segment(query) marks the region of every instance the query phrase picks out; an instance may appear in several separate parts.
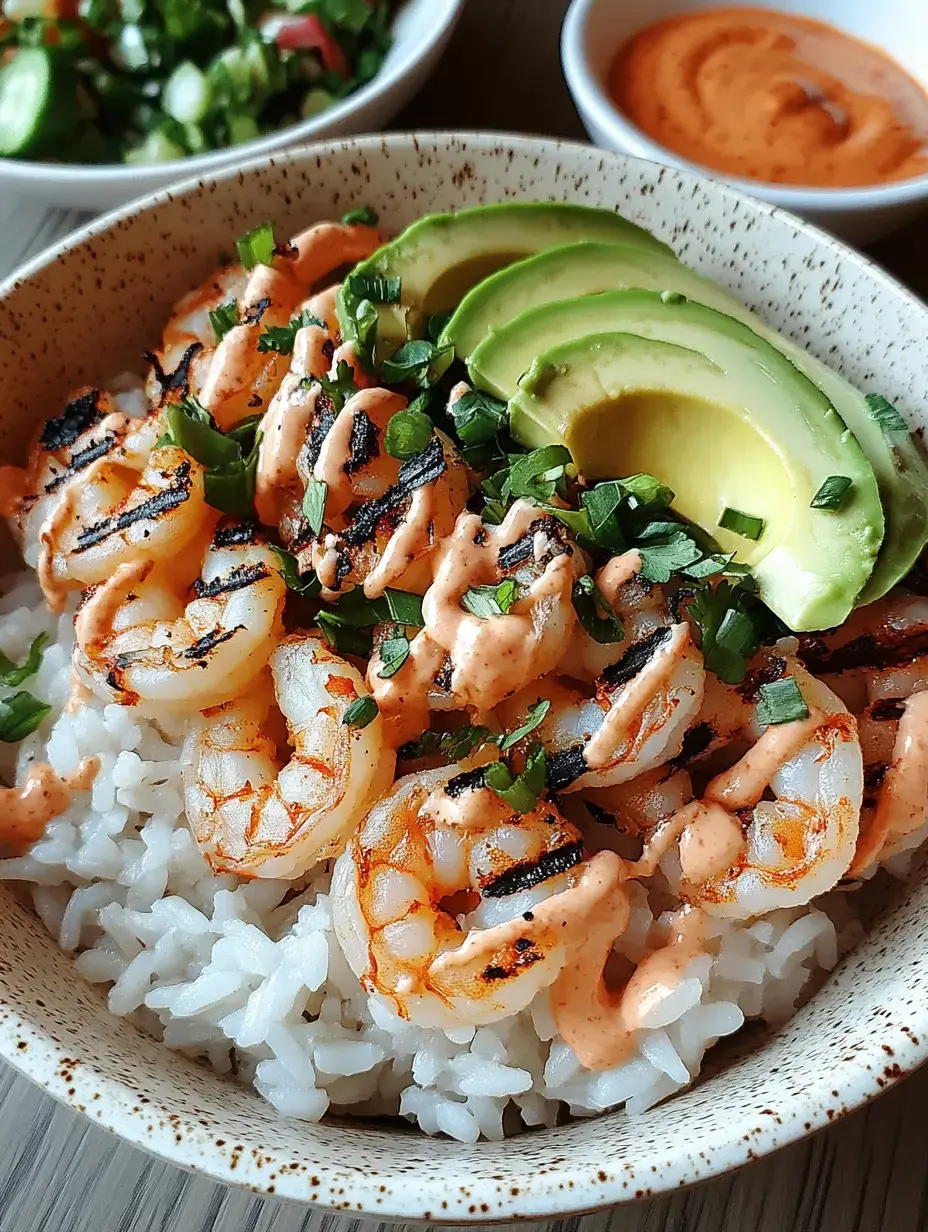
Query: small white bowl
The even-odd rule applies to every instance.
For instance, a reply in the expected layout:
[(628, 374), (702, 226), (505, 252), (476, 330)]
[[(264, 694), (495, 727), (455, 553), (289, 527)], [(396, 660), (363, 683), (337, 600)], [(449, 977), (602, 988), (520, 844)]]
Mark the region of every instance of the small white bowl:
[(80, 165), (0, 158), (0, 200), (15, 194), (39, 198), (54, 206), (93, 211), (108, 210), (179, 181), (205, 174), (309, 141), (380, 131), (393, 119), (430, 76), (449, 41), (466, 0), (405, 0), (393, 23), (394, 42), (378, 74), (362, 88), (316, 116), (248, 142), (180, 160), (148, 165)]
[[(573, 0), (563, 26), (561, 48), (565, 78), (588, 134), (598, 146), (709, 175), (742, 191), (791, 211), (854, 243), (866, 243), (896, 229), (928, 208), (928, 175), (869, 188), (822, 189), (776, 184), (725, 176), (685, 159), (647, 136), (619, 110), (608, 94), (607, 77), (616, 52), (638, 31), (669, 16), (719, 7), (708, 0)], [(786, 12), (826, 22), (885, 51), (919, 82), (928, 86), (928, 6), (921, 0), (796, 0), (737, 0), (739, 6)]]

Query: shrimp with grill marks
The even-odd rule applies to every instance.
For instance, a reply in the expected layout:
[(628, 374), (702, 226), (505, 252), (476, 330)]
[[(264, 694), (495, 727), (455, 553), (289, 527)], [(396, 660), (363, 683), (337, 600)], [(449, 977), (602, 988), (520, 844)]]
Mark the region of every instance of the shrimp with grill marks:
[(75, 667), (84, 683), (103, 699), (141, 707), (145, 713), (188, 712), (219, 704), (245, 690), (264, 667), (281, 635), (286, 588), (273, 550), (258, 538), (252, 526), (232, 525), (219, 529), (203, 558), (199, 577), (187, 588), (183, 559), (157, 566), (147, 559), (120, 564), (112, 577), (87, 595), (76, 619)]
[(61, 609), (66, 591), (108, 580), (121, 565), (166, 562), (182, 554), (188, 545), (205, 537), (217, 517), (205, 501), (204, 468), (181, 449), (168, 444), (154, 449), (141, 473), (114, 455), (99, 460), (85, 472), (82, 483), (71, 486), (49, 516), (41, 531), (42, 548), (37, 566), (38, 578), (51, 608)]
[[(187, 737), (182, 756), (188, 822), (204, 856), (217, 872), (232, 872), (240, 876), (295, 879), (339, 850), (374, 800), (390, 787), (396, 758), (383, 744), (381, 720), (377, 717), (362, 729), (342, 722), (351, 704), (368, 693), (359, 671), (328, 648), (322, 637), (299, 634), (283, 639), (268, 661), (273, 684), (253, 685), (247, 696), (204, 713), (201, 724)], [(277, 741), (269, 733), (268, 715), (275, 704), (286, 722), (292, 754), (283, 767)]]
[(241, 322), (226, 333), (215, 350), (199, 396), (205, 408), (210, 411), (223, 431), (259, 408), (268, 406), (287, 370), (287, 358), (273, 351), (262, 352), (257, 345), (266, 328), (286, 326), (310, 290), (340, 266), (354, 263), (371, 255), (383, 242), (379, 233), (372, 227), (322, 223), (302, 233), (276, 251), (271, 265), (258, 265), (251, 271), (239, 305)]
[(335, 866), (332, 895), (336, 933), (347, 960), (366, 988), (389, 999), (398, 1013), (419, 1026), (454, 1029), (491, 1023), (520, 1011), (557, 978), (571, 953), (566, 940), (567, 903), (585, 873), (583, 845), (579, 831), (564, 819), (552, 803), (541, 799), (532, 813), (516, 814), (482, 783), (480, 768), (465, 771), (458, 766), (402, 777), (364, 819)]

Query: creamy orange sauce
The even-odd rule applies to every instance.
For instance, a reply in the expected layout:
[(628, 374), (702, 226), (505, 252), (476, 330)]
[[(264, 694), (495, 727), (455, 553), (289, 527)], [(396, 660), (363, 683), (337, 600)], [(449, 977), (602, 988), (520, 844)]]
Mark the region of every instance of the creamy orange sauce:
[(75, 619), (75, 634), (78, 646), (89, 655), (103, 644), (111, 634), (116, 616), (133, 588), (141, 584), (151, 572), (154, 566), (154, 562), (144, 559), (120, 565), (108, 581), (96, 587), (80, 608)]
[(24, 848), (39, 840), (48, 823), (67, 809), (75, 792), (88, 790), (99, 768), (99, 761), (94, 757), (82, 762), (75, 774), (63, 777), (58, 776), (47, 763), (38, 763), (31, 768), (24, 785), (13, 788), (0, 788), (0, 842), (16, 848)]
[(746, 845), (741, 826), (736, 818), (719, 804), (695, 800), (676, 815), (685, 819), (678, 847), (682, 874), (689, 883), (701, 884), (726, 872), (744, 853)]
[(499, 582), (498, 545), (517, 542), (539, 516), (537, 508), (517, 500), (500, 528), (486, 528), (478, 515), (462, 514), (457, 520), (453, 533), (443, 546), (433, 582), (424, 599), (423, 613), (430, 637), (453, 657), (452, 689), (464, 704), (484, 713), (492, 709), (503, 695), (514, 692), (523, 682), (539, 677), (538, 651), (549, 611), (567, 612), (573, 624), (573, 612), (570, 596), (575, 573), (572, 558), (562, 554), (553, 558), (506, 615), (481, 618), (461, 607), (461, 599), (469, 587)]
[(1, 466), (0, 471), (0, 516), (9, 519), (17, 518), (21, 512), (23, 504), (28, 488), (28, 478), (26, 469), (15, 466)]
[[(314, 469), (314, 478), (327, 484), (326, 517), (328, 525), (338, 525), (332, 520), (340, 517), (353, 504), (381, 496), (397, 479), (401, 463), (387, 453), (383, 444), (383, 434), (392, 416), (406, 408), (407, 400), (401, 395), (382, 388), (368, 388), (350, 396), (324, 439)], [(363, 414), (380, 433), (377, 443), (377, 455), (356, 468), (351, 466), (353, 437), (357, 420)]]
[(435, 691), (434, 680), (444, 661), (446, 651), (421, 630), (411, 641), (409, 656), (398, 672), (385, 680), (377, 674), (378, 656), (372, 657), (367, 674), (367, 682), (384, 722), (385, 738), (389, 747), (397, 748), (402, 744), (419, 736), (429, 725), (429, 695)]
[(641, 571), (641, 557), (638, 549), (632, 549), (622, 554), (612, 557), (595, 575), (596, 585), (605, 599), (611, 603), (616, 600), (622, 588)]
[(690, 628), (685, 621), (672, 626), (670, 638), (662, 644), (640, 671), (616, 693), (600, 729), (594, 734), (584, 749), (584, 759), (590, 770), (600, 769), (616, 760), (616, 751), (629, 740), (633, 727), (648, 706), (669, 683), (690, 642)]
[(828, 187), (867, 186), (928, 173), (928, 96), (923, 88), (884, 52), (827, 24), (795, 15), (762, 9), (720, 8), (680, 14), (650, 25), (619, 50), (609, 76), (609, 90), (616, 103), (645, 134), (685, 158), (729, 175), (767, 182)]
[[(303, 388), (301, 377), (288, 373), (261, 424), (262, 439), (255, 479), (255, 507), (263, 524), (273, 526), (279, 522), (289, 495), (303, 492), (297, 468), (297, 460), (314, 415), (319, 387)], [(299, 333), (323, 333), (316, 326)]]
[(877, 804), (869, 825), (862, 829), (849, 875), (854, 876), (868, 868), (880, 855), (884, 848), (891, 847), (924, 823), (928, 809), (928, 692), (922, 691), (908, 698), (898, 725), (891, 763), (887, 770), (880, 788)]
[(806, 719), (768, 726), (754, 746), (731, 768), (715, 777), (708, 785), (704, 794), (707, 801), (719, 803), (729, 810), (735, 810), (757, 804), (778, 769), (800, 751), (820, 729), (828, 725), (829, 717), (820, 710), (811, 709)]
[(40, 531), (40, 550), (36, 566), (37, 579), (49, 609), (55, 613), (63, 611), (67, 600), (68, 587), (55, 577), (55, 560), (60, 544), (60, 540), (72, 518), (78, 499), (77, 485), (72, 483), (66, 486), (57, 504), (53, 506)]

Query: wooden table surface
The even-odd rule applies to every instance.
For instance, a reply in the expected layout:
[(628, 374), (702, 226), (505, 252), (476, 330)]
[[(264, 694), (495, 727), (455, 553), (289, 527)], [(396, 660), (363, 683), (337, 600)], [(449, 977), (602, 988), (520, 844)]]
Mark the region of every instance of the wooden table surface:
[[(297, 1205), (226, 1188), (156, 1161), (67, 1110), (4, 1067), (0, 1069), (0, 1232), (355, 1232), (361, 1221), (313, 1213)], [(876, 1103), (820, 1135), (735, 1174), (673, 1197), (584, 1218), (532, 1227), (587, 1232), (608, 1228), (629, 1232), (911, 1232), (928, 1228), (928, 1138), (923, 1111), (928, 1103), (928, 1067)], [(582, 139), (584, 135), (560, 75), (557, 41), (567, 0), (471, 0), (442, 68), (396, 126), (400, 128), (477, 128), (540, 133)], [(81, 216), (3, 200), (0, 204), (0, 276), (77, 225)], [(928, 246), (917, 226), (877, 247), (873, 253), (902, 278), (928, 293)]]

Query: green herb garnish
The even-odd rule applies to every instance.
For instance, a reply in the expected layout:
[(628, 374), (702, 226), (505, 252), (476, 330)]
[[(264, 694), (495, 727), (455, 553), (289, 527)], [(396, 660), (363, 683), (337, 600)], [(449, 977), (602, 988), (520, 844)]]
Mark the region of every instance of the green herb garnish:
[(576, 580), (572, 589), (572, 599), (574, 608), (582, 626), (598, 644), (614, 644), (624, 640), (624, 628), (591, 576), (586, 575)]
[[(342, 217), (342, 224), (346, 226), (360, 225), (374, 227), (379, 224), (379, 214), (370, 207), (366, 206), (346, 212)], [(364, 1), (363, 6), (366, 18), (370, 11), (370, 6)]]
[(365, 696), (356, 699), (347, 709), (342, 718), (343, 725), (359, 728), (363, 728), (370, 724), (377, 716), (379, 712), (377, 704), (373, 697)]
[(318, 379), (318, 383), (331, 400), (336, 412), (340, 411), (349, 397), (353, 396), (358, 390), (354, 377), (354, 370), (345, 360), (340, 360), (334, 377), (323, 376)]
[(560, 485), (562, 489), (572, 463), (570, 452), (562, 445), (550, 445), (522, 455), (513, 455), (510, 459), (507, 496), (517, 499), (522, 498), (538, 501), (549, 501)]
[(434, 427), (433, 422), (428, 415), (420, 411), (407, 409), (393, 415), (387, 425), (384, 437), (384, 447), (387, 453), (400, 460), (404, 460), (423, 451), (431, 439)]
[(461, 606), (480, 619), (486, 619), (507, 614), (518, 597), (518, 586), (514, 580), (508, 579), (496, 585), (470, 587), (461, 598)]
[(324, 323), (317, 318), (307, 309), (303, 309), (300, 313), (291, 318), (287, 326), (271, 326), (265, 329), (258, 338), (257, 349), (260, 353), (273, 352), (288, 355), (292, 353), (295, 343), (296, 335), (300, 329), (310, 326), (317, 326), (324, 329)]
[(245, 521), (253, 516), (255, 485), (261, 434), (256, 430), (260, 417), (250, 417), (228, 433), (222, 433), (215, 426), (211, 416), (192, 396), (166, 407), (167, 437), (171, 443), (181, 448), (207, 469), (204, 479), (206, 501), (213, 507)]
[(839, 509), (844, 502), (854, 482), (847, 476), (830, 476), (825, 479), (810, 503), (811, 508), (833, 511)]
[(321, 583), (313, 570), (305, 574), (300, 573), (296, 557), (283, 549), (272, 545), (272, 549), (278, 558), (280, 574), (288, 588), (295, 593), (308, 598), (317, 598), (321, 590)]
[(28, 691), (20, 691), (8, 697), (0, 700), (0, 741), (7, 743), (17, 743), (36, 730), (43, 720), (51, 712), (51, 707), (39, 701)]
[(546, 776), (546, 757), (541, 744), (535, 744), (529, 751), (523, 771), (516, 776), (504, 762), (498, 761), (487, 766), (485, 770), (485, 780), (488, 787), (517, 813), (524, 814), (534, 810), (544, 789)]
[(39, 670), (44, 652), (44, 648), (49, 640), (49, 634), (42, 632), (34, 639), (29, 649), (27, 657), (24, 663), (20, 665), (15, 664), (6, 654), (0, 652), (0, 683), (10, 687), (17, 687)]
[(506, 404), (484, 393), (469, 390), (450, 407), (450, 413), (458, 437), (464, 446), (479, 446), (488, 444), (495, 439), (500, 431), (509, 422)]
[(544, 721), (551, 707), (551, 702), (546, 699), (539, 699), (532, 708), (524, 723), (505, 736), (499, 744), (500, 751), (505, 752), (533, 731)]
[(375, 274), (351, 273), (347, 279), (348, 292), (360, 302), (367, 300), (374, 304), (395, 304), (400, 302), (402, 285), (400, 277), (388, 277)]
[(765, 519), (726, 506), (718, 522), (719, 527), (730, 531), (755, 542), (760, 539), (765, 528)]
[(763, 684), (759, 689), (756, 704), (756, 714), (758, 723), (765, 725), (776, 725), (808, 718), (809, 714), (808, 708), (798, 684), (792, 675), (779, 680)]
[(321, 534), (324, 523), (326, 502), (328, 493), (328, 484), (311, 477), (307, 485), (302, 504), (302, 512), (313, 533), (317, 537)]
[(241, 262), (246, 271), (252, 271), (258, 264), (271, 265), (274, 257), (275, 241), (272, 227), (270, 223), (263, 223), (247, 233), (236, 241), (236, 247)]
[(209, 319), (212, 326), (217, 343), (233, 328), (240, 324), (240, 312), (237, 302), (233, 300), (222, 305), (218, 308), (209, 312)]
[(438, 348), (434, 343), (424, 340), (413, 340), (406, 343), (400, 350), (381, 365), (381, 378), (386, 385), (413, 382), (421, 388), (425, 388), (434, 383), (448, 367), (453, 358), (453, 349), (449, 347)]
[(884, 435), (909, 434), (908, 424), (893, 404), (880, 394), (866, 394), (865, 400), (871, 418), (877, 423)]
[(397, 673), (409, 657), (410, 649), (410, 643), (406, 635), (398, 635), (387, 639), (379, 645), (378, 650), (380, 665), (377, 671), (377, 676), (382, 679), (389, 679)]

